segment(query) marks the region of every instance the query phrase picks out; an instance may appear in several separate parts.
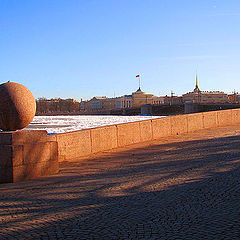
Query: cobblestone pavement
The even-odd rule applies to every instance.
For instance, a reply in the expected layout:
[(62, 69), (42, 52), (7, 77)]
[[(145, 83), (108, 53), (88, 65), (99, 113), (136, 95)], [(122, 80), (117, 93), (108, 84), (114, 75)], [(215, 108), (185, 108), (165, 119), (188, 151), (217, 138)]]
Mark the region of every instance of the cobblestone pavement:
[(212, 130), (206, 130), (186, 135), (178, 136), (115, 150), (108, 151), (73, 162), (65, 162), (61, 164), (60, 174), (52, 176), (19, 183), (0, 185), (0, 239), (192, 239), (240, 239), (240, 125)]

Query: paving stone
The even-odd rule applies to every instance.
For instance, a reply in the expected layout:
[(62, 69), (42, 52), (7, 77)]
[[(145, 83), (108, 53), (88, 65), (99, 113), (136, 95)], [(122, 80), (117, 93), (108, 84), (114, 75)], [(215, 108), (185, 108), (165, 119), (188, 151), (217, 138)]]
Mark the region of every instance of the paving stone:
[(240, 148), (240, 126), (231, 126), (180, 135), (104, 152), (71, 162), (62, 162), (60, 174), (52, 176), (19, 183), (0, 185), (0, 239), (149, 239), (240, 239)]

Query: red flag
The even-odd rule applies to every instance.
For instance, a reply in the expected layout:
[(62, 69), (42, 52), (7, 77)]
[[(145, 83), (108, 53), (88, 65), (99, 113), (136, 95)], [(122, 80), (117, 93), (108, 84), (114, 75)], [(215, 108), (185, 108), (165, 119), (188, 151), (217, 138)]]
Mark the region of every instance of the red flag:
[(136, 78), (140, 77), (140, 75), (136, 75)]

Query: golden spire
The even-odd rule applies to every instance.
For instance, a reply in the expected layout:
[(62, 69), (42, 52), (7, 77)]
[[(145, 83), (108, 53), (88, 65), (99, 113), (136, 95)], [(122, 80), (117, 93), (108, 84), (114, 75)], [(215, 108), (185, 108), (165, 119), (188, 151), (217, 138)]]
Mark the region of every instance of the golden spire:
[(198, 77), (196, 73), (196, 85), (194, 91), (195, 92), (200, 92), (200, 90), (198, 86)]

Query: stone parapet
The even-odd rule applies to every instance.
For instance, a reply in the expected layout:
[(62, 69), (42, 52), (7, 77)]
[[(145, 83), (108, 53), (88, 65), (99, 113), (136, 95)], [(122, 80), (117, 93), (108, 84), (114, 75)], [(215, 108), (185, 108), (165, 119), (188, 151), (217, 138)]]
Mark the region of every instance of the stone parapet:
[(68, 159), (74, 159), (91, 154), (91, 136), (90, 131), (88, 128), (87, 130), (83, 130), (79, 131), (66, 133), (60, 134), (56, 134), (56, 140), (58, 144), (58, 148), (59, 162), (64, 161)]
[(58, 134), (55, 135), (58, 143), (59, 161), (74, 161), (84, 156), (111, 149), (123, 147), (129, 145), (161, 138), (195, 131), (208, 128), (214, 128), (229, 125), (240, 123), (240, 109), (234, 109), (230, 110), (225, 110), (190, 114), (159, 118), (155, 119), (114, 125), (78, 131), (70, 133)]
[(77, 131), (73, 132), (52, 135), (48, 136), (46, 131), (27, 131), (5, 132), (0, 132), (0, 183), (9, 182), (15, 182), (56, 173), (58, 172), (58, 162), (67, 161), (76, 161), (83, 157), (99, 152), (138, 143), (186, 133), (208, 128), (213, 128), (240, 123), (240, 109), (234, 109), (232, 110), (226, 110), (174, 116), (136, 122), (126, 123)]
[(117, 131), (118, 147), (122, 147), (128, 145), (139, 143), (141, 141), (140, 132), (140, 127), (139, 122), (130, 122), (132, 123), (127, 123), (115, 125), (117, 126)]

